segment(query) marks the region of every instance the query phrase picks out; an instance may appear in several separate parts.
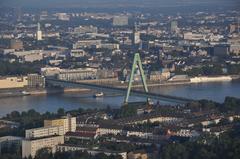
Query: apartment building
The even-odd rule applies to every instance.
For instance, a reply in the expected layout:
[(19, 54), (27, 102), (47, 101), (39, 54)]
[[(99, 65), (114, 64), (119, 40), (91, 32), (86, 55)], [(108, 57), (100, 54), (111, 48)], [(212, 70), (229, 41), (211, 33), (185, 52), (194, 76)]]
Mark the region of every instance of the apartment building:
[(63, 126), (64, 130), (64, 135), (67, 132), (75, 132), (76, 130), (76, 117), (72, 117), (69, 115), (67, 116), (66, 116), (60, 119), (46, 120), (44, 120), (44, 127), (50, 127), (59, 126)]
[(49, 127), (42, 127), (33, 129), (29, 129), (25, 131), (25, 135), (26, 139), (30, 139), (43, 137), (57, 135), (64, 135), (64, 126), (53, 126)]
[(43, 148), (49, 148), (49, 150), (53, 153), (57, 152), (56, 151), (56, 146), (64, 143), (64, 136), (51, 136), (47, 137), (32, 139), (26, 139), (22, 141), (22, 158), (29, 157), (30, 155), (33, 159), (36, 155), (37, 151)]

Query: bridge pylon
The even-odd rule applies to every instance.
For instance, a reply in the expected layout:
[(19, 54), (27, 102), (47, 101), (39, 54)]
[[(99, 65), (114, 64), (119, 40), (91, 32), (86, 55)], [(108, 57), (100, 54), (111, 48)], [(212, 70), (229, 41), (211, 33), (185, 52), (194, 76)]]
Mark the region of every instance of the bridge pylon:
[[(134, 58), (131, 71), (130, 79), (128, 85), (127, 93), (124, 100), (124, 104), (127, 104), (128, 102), (131, 90), (133, 81), (134, 81), (134, 76), (137, 66), (138, 66), (140, 72), (141, 78), (142, 83), (144, 87), (144, 91), (147, 92), (148, 92), (148, 90), (146, 80), (144, 73), (144, 71), (142, 67), (142, 63), (140, 58), (140, 54), (139, 53), (135, 53), (134, 56)], [(147, 97), (147, 102), (148, 104), (148, 100), (149, 100)]]

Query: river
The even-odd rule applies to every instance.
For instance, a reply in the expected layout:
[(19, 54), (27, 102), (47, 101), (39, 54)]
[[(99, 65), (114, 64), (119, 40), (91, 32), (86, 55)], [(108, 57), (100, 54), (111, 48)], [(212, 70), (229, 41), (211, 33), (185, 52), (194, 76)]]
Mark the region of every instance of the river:
[[(25, 111), (30, 109), (34, 109), (40, 112), (45, 112), (47, 111), (54, 112), (60, 107), (66, 110), (76, 109), (80, 107), (83, 108), (102, 108), (108, 105), (112, 107), (119, 107), (123, 102), (123, 95), (115, 96), (105, 96), (101, 98), (93, 98), (92, 93), (82, 94), (84, 93), (68, 93), (64, 94), (52, 94), (48, 95), (28, 96), (18, 97), (0, 98), (0, 116), (3, 116), (10, 112), (15, 110), (20, 111)], [(223, 82), (221, 83), (208, 83), (185, 85), (177, 85), (154, 87), (150, 88), (150, 91), (153, 92), (165, 94), (169, 95), (178, 96), (194, 99), (206, 99), (213, 100), (219, 102), (223, 102), (226, 96), (240, 97), (240, 82)], [(145, 99), (138, 97), (131, 97), (129, 101), (142, 101)], [(160, 101), (161, 104), (166, 102)]]

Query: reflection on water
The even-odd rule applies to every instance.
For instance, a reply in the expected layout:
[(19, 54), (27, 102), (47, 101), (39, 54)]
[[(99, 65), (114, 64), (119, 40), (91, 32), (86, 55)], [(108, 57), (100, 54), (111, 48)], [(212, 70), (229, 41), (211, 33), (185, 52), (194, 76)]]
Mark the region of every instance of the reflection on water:
[[(0, 117), (14, 110), (21, 111), (25, 111), (30, 109), (34, 109), (40, 112), (44, 112), (48, 111), (53, 112), (57, 110), (57, 109), (61, 107), (67, 110), (80, 108), (102, 108), (108, 106), (114, 107), (118, 107), (122, 104), (123, 100), (123, 96), (106, 96), (102, 98), (93, 98), (91, 94), (74, 93), (72, 94), (59, 94), (36, 96), (29, 96), (9, 98), (0, 98)], [(223, 83), (207, 83), (203, 84), (183, 85), (168, 86), (154, 87), (150, 88), (150, 91), (153, 92), (165, 94), (174, 96), (178, 96), (195, 99), (207, 99), (222, 102), (224, 101), (225, 96), (229, 96), (240, 97), (240, 82), (225, 82)], [(130, 101), (142, 101), (146, 99), (137, 97), (130, 97)]]

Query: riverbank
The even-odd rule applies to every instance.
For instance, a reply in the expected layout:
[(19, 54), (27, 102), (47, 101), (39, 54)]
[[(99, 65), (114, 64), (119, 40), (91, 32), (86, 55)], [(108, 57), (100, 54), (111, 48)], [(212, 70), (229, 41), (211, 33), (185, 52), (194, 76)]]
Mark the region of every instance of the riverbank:
[[(56, 88), (52, 88), (32, 89), (27, 88), (23, 89), (20, 89), (0, 90), (0, 98), (7, 97), (13, 97), (31, 95), (45, 95), (49, 94), (68, 93), (75, 93), (73, 92), (81, 93), (89, 93), (93, 92), (94, 94), (94, 91), (88, 89), (82, 88), (58, 88), (54, 87)], [(162, 82), (150, 81), (147, 82), (148, 87), (168, 86), (181, 85), (188, 85), (202, 83), (214, 83), (223, 82), (240, 81), (240, 75), (235, 75), (231, 76), (220, 76), (208, 77), (204, 76), (200, 77), (189, 78), (189, 80), (181, 81)], [(117, 82), (109, 86), (121, 88), (127, 88), (128, 84), (127, 82), (125, 83)], [(136, 83), (131, 87), (136, 88), (142, 88), (142, 84), (140, 83)], [(22, 93), (23, 91), (28, 92), (26, 93)]]

